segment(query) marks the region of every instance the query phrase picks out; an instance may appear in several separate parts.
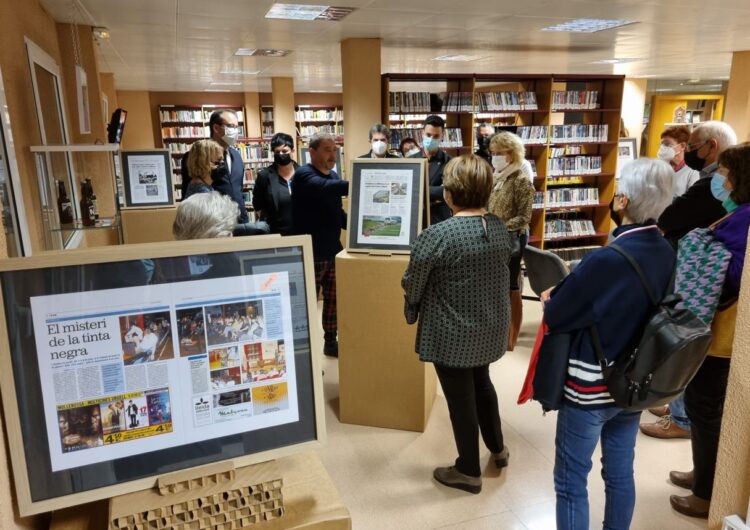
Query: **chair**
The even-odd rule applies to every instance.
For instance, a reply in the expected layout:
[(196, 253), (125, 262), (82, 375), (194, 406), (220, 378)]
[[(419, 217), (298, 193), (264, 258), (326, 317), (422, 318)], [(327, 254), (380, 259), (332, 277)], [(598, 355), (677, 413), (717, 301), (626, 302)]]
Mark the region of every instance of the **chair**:
[(539, 249), (528, 244), (524, 250), (523, 257), (527, 274), (532, 291), (540, 298), (542, 292), (556, 285), (569, 274), (570, 270), (567, 264), (558, 256), (551, 252)]

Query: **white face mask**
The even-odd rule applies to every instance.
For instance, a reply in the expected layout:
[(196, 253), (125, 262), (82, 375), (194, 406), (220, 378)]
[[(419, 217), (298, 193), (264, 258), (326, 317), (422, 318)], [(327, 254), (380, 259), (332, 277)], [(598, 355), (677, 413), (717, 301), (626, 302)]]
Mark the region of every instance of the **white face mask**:
[(387, 147), (385, 142), (381, 140), (375, 140), (371, 142), (372, 151), (375, 155), (380, 156), (385, 155)]
[(406, 153), (406, 157), (409, 157), (417, 154), (420, 153), (420, 149), (418, 147), (414, 147)]
[(492, 155), (492, 165), (496, 171), (501, 171), (506, 168), (509, 164), (505, 155)]
[(238, 134), (238, 128), (230, 127), (225, 127), (224, 134), (222, 139), (227, 145), (232, 146), (236, 145)]
[(657, 155), (659, 159), (666, 162), (670, 162), (674, 159), (676, 155), (676, 150), (671, 146), (661, 144), (659, 148)]

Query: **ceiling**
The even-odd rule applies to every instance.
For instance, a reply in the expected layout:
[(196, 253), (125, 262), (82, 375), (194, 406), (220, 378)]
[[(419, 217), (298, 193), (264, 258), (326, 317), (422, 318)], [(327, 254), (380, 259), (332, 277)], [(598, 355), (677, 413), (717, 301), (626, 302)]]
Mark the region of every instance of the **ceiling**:
[[(337, 0), (336, 5), (358, 8), (341, 22), (269, 20), (263, 17), (274, 1), (266, 0), (40, 0), (56, 21), (108, 27), (112, 38), (99, 42), (101, 71), (114, 73), (118, 90), (195, 91), (218, 89), (237, 91), (271, 91), (270, 77), (294, 77), (295, 91), (341, 92), (340, 41), (347, 38), (382, 38), (381, 68), (384, 73), (613, 73), (657, 79), (728, 79), (732, 51), (750, 50), (750, 1), (746, 0), (574, 0), (408, 0)], [(590, 34), (546, 32), (542, 28), (576, 18), (613, 18), (635, 20), (637, 24)], [(285, 58), (237, 57), (232, 54), (240, 47), (289, 49), (293, 52)], [(441, 62), (432, 59), (447, 54), (462, 54), (480, 57), (472, 62)], [(592, 64), (596, 61), (617, 58), (639, 59), (623, 65)], [(221, 70), (261, 70), (258, 75), (224, 75)], [(211, 81), (241, 83), (229, 86), (211, 85)], [(299, 3), (320, 4), (319, 0), (295, 0)]]

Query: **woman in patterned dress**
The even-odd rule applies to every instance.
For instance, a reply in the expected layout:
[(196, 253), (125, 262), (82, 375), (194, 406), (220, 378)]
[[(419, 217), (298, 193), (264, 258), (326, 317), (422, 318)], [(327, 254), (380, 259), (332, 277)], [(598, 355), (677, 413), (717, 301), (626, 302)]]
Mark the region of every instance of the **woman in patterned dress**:
[(458, 453), (454, 466), (435, 468), (434, 478), (443, 485), (479, 494), (482, 485), (479, 458), (479, 431), (497, 467), (507, 466), (509, 453), (503, 442), (497, 397), (489, 372), (489, 365), (500, 358), (506, 349), (509, 323), (509, 277), (510, 237), (504, 223), (486, 210), (493, 183), (492, 170), (485, 160), (474, 155), (464, 155), (450, 161), (445, 167), (443, 183), (445, 200), (453, 212), (453, 217), (427, 228), (414, 243), (408, 268), (402, 280), (405, 296), (405, 312), (408, 323), (419, 321), (416, 349), (421, 361), (434, 363), (448, 406)]

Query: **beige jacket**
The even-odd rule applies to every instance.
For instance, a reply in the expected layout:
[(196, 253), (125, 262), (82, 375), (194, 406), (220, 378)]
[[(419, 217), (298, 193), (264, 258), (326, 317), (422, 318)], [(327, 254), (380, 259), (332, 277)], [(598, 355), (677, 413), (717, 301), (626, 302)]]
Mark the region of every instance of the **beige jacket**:
[(527, 230), (530, 224), (535, 188), (531, 181), (522, 173), (520, 164), (514, 163), (494, 175), (494, 184), (488, 205), (489, 212), (500, 218), (506, 225), (509, 231), (515, 232)]

